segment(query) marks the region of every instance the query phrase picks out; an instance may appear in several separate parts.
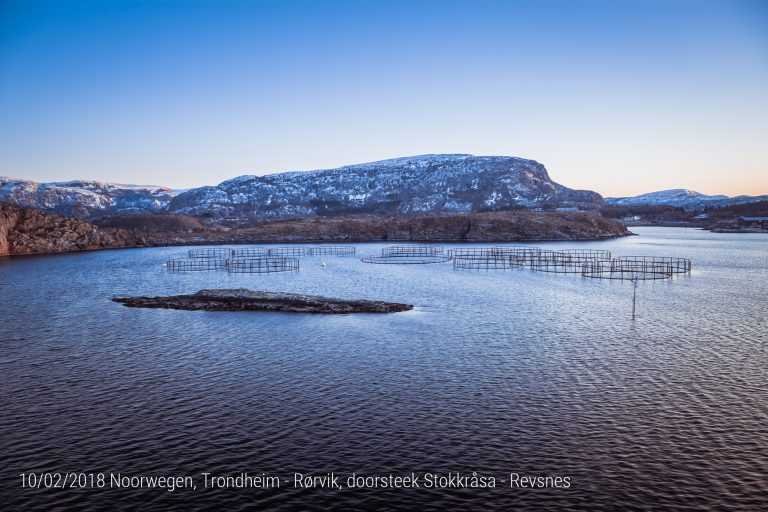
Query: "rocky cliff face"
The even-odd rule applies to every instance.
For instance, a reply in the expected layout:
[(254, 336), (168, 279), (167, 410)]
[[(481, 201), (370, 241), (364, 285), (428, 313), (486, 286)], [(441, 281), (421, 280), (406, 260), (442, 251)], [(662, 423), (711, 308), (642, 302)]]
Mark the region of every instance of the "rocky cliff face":
[(134, 246), (142, 243), (141, 238), (135, 234), (122, 230), (100, 230), (94, 226), (80, 219), (64, 217), (31, 209), (22, 208), (5, 203), (0, 203), (0, 255), (19, 254), (52, 253), (86, 250), (104, 248)]
[(595, 192), (573, 190), (553, 182), (543, 165), (531, 160), (509, 157), (478, 157), (470, 155), (424, 155), (343, 167), (337, 169), (256, 176), (243, 176), (224, 182), (217, 186), (192, 189), (173, 197), (168, 206), (168, 212), (187, 215), (203, 215), (219, 218), (285, 218), (367, 213), (401, 215), (495, 211), (552, 204), (574, 206), (587, 205), (591, 207), (603, 202), (602, 197)]

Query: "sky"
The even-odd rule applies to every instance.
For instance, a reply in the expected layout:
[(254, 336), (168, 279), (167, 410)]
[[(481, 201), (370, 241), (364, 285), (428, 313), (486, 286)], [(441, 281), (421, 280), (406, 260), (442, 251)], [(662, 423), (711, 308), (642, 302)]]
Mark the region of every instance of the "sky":
[(768, 2), (760, 0), (508, 0), (419, 0), (133, 1), (0, 1), (0, 174), (40, 181), (83, 179), (187, 188), (215, 184), (238, 175), (317, 169), (426, 153), (460, 153), (519, 156), (543, 163), (554, 181), (573, 188), (594, 190), (606, 196), (626, 196), (670, 188), (687, 188), (710, 194), (768, 194)]

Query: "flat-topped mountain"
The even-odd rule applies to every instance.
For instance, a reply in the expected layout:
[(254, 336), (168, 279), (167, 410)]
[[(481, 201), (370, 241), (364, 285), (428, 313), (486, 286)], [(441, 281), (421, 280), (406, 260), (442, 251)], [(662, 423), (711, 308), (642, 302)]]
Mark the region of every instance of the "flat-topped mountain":
[(343, 214), (367, 213), (402, 215), (455, 212), (462, 213), (505, 210), (523, 207), (534, 207), (550, 204), (576, 206), (602, 203), (602, 197), (594, 192), (573, 190), (552, 181), (544, 166), (534, 161), (513, 157), (456, 155), (427, 155), (386, 160), (326, 170), (281, 173), (262, 176), (241, 176), (212, 187), (195, 188), (179, 194), (170, 201), (167, 209), (172, 213), (230, 218), (268, 217), (273, 218), (323, 216)]
[(130, 213), (164, 212), (217, 218), (256, 219), (291, 218), (359, 214), (406, 215), (440, 213), (469, 213), (549, 206), (593, 206), (604, 203), (602, 197), (594, 192), (569, 189), (552, 181), (544, 166), (532, 160), (502, 156), (476, 156), (463, 154), (406, 157), (324, 170), (272, 174), (261, 176), (245, 175), (218, 184), (178, 192), (167, 188), (108, 184), (88, 181), (57, 183), (41, 183), (9, 178), (0, 178), (0, 200), (26, 207), (85, 218)]

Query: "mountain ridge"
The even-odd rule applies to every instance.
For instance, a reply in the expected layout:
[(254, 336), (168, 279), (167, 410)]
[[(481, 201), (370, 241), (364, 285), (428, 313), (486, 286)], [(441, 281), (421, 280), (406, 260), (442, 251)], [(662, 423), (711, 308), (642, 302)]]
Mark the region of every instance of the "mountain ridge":
[(649, 205), (664, 206), (672, 206), (689, 210), (702, 210), (707, 207), (720, 207), (751, 203), (768, 200), (768, 195), (756, 196), (749, 196), (743, 195), (731, 197), (724, 195), (707, 195), (688, 189), (669, 189), (628, 197), (608, 197), (604, 199), (609, 205), (628, 206)]
[(137, 212), (157, 212), (218, 218), (274, 219), (356, 214), (408, 215), (438, 213), (465, 213), (539, 207), (546, 205), (593, 207), (604, 202), (597, 192), (571, 189), (552, 181), (543, 165), (533, 160), (503, 156), (476, 156), (468, 154), (425, 154), (309, 171), (293, 171), (263, 175), (241, 175), (212, 186), (198, 187), (186, 190), (113, 184), (84, 180), (48, 183), (38, 183), (27, 180), (0, 178), (0, 200), (26, 207), (83, 218)]

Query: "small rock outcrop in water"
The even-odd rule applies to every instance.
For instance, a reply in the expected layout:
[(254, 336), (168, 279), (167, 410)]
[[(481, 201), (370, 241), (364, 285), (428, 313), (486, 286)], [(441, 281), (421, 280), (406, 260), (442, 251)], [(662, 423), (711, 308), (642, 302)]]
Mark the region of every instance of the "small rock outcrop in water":
[(159, 297), (115, 297), (111, 300), (129, 307), (217, 311), (260, 311), (331, 314), (366, 313), (385, 313), (407, 311), (413, 309), (413, 305), (369, 300), (349, 300), (289, 293), (280, 293), (242, 289), (220, 289), (216, 290), (201, 290), (193, 294)]

